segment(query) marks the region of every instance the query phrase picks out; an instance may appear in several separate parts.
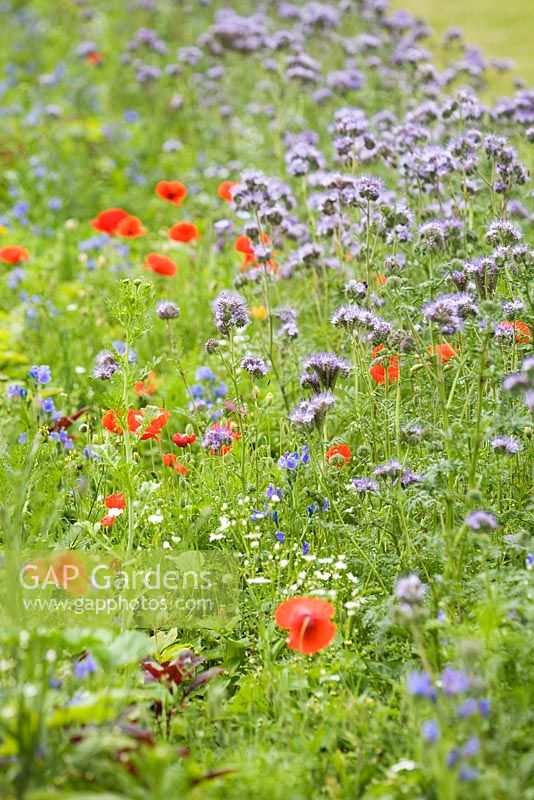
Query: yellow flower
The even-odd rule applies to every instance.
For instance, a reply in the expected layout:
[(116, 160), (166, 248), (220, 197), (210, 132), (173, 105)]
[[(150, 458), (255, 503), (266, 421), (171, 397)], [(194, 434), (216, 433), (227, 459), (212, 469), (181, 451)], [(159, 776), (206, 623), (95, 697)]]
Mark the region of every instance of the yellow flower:
[(251, 311), (252, 316), (260, 320), (263, 320), (267, 318), (268, 314), (266, 307), (262, 305), (257, 306), (252, 306)]

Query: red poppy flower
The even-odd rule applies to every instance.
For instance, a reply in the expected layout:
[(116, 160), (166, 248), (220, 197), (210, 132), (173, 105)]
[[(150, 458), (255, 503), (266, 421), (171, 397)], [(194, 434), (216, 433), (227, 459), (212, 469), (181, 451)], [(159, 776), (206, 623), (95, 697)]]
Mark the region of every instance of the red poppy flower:
[(187, 189), (180, 181), (160, 181), (156, 186), (155, 193), (166, 201), (177, 205), (181, 205), (187, 194)]
[(193, 223), (187, 222), (180, 222), (171, 227), (168, 232), (168, 237), (174, 241), (185, 243), (187, 243), (193, 240), (201, 238), (197, 228)]
[(217, 191), (217, 195), (222, 199), (228, 202), (232, 202), (233, 198), (233, 194), (232, 191), (234, 187), (238, 186), (238, 183), (233, 181), (224, 181), (219, 184)]
[(128, 428), (130, 432), (137, 433), (141, 430), (141, 440), (145, 440), (150, 439), (159, 440), (159, 436), (163, 428), (170, 418), (170, 413), (160, 408), (160, 414), (152, 420), (145, 426), (145, 409), (136, 410), (130, 409), (128, 412)]
[(175, 262), (171, 259), (165, 256), (160, 255), (156, 253), (149, 253), (146, 257), (143, 268), (148, 269), (157, 274), (171, 277), (177, 274), (178, 268)]
[[(399, 375), (398, 357), (393, 356), (389, 358), (386, 366), (381, 363), (377, 363), (372, 366), (369, 371), (371, 376), (376, 383), (381, 384), (385, 383), (387, 375), (387, 383), (391, 383), (398, 379)], [(372, 358), (375, 359), (379, 353), (384, 349), (384, 345), (379, 345), (372, 350)]]
[(234, 245), (236, 251), (245, 255), (254, 255), (254, 252), (251, 239), (245, 235), (241, 235), (236, 238)]
[(104, 501), (105, 504), (108, 509), (115, 508), (124, 510), (126, 506), (126, 501), (124, 493), (118, 493), (107, 496)]
[[(239, 235), (234, 242), (234, 247), (236, 251), (243, 254), (243, 261), (241, 269), (246, 270), (248, 266), (253, 265), (257, 266), (258, 265), (252, 241), (247, 235)], [(269, 238), (267, 234), (263, 232), (261, 235), (261, 239), (264, 245), (270, 242)], [(267, 266), (274, 270), (278, 267), (273, 260), (269, 261)]]
[[(145, 426), (145, 409), (134, 410), (129, 408), (127, 420), (129, 432), (138, 434), (141, 432), (140, 440), (152, 439), (159, 440), (159, 435), (166, 424), (170, 417), (170, 413), (161, 409), (159, 414)], [(123, 429), (119, 423), (116, 413), (111, 410), (107, 410), (102, 419), (103, 426), (112, 433), (123, 434)]]
[(306, 654), (313, 654), (328, 646), (333, 641), (336, 631), (336, 625), (330, 621), (335, 612), (334, 607), (324, 599), (308, 597), (296, 597), (281, 603), (275, 611), (275, 621), (278, 627), (289, 630), (288, 646), (293, 649)]
[(501, 327), (513, 329), (515, 332), (515, 341), (518, 343), (528, 343), (532, 341), (531, 329), (525, 322), (518, 320), (513, 322), (508, 321), (504, 321), (501, 323)]
[(90, 224), (98, 231), (102, 233), (105, 233), (111, 236), (115, 234), (118, 224), (123, 220), (129, 216), (128, 212), (120, 208), (111, 208), (99, 213), (95, 219), (91, 220)]
[(21, 262), (29, 259), (29, 253), (27, 249), (23, 247), (12, 245), (0, 249), (0, 261), (14, 265), (18, 264)]
[(349, 462), (352, 454), (349, 446), (345, 444), (338, 444), (330, 447), (326, 453), (325, 457), (328, 464), (331, 464), (337, 467), (341, 467)]
[(164, 466), (174, 468), (175, 472), (182, 475), (187, 475), (187, 468), (183, 465), (177, 461), (176, 455), (172, 454), (162, 454), (162, 459)]
[(140, 219), (132, 215), (128, 215), (121, 220), (120, 220), (116, 227), (115, 232), (117, 236), (124, 238), (136, 238), (144, 235), (147, 233), (147, 229), (143, 227)]
[(155, 372), (151, 370), (146, 380), (142, 381), (136, 382), (134, 386), (134, 390), (137, 395), (151, 395), (157, 390), (156, 377)]
[(92, 65), (96, 66), (100, 64), (102, 61), (102, 57), (101, 53), (97, 51), (93, 51), (86, 56), (86, 61)]
[(123, 430), (119, 423), (116, 415), (114, 411), (109, 410), (104, 413), (102, 419), (102, 423), (104, 428), (113, 433), (123, 434)]
[(185, 447), (190, 445), (196, 441), (196, 437), (193, 433), (192, 435), (178, 433), (174, 435), (173, 434), (172, 439), (173, 443), (179, 447)]
[(122, 514), (126, 506), (126, 499), (123, 493), (111, 495), (105, 498), (104, 502), (109, 512), (100, 520), (100, 524), (104, 527), (111, 527), (114, 523), (117, 517)]
[(443, 343), (435, 346), (431, 345), (428, 346), (428, 351), (430, 355), (436, 355), (441, 364), (445, 364), (459, 353), (459, 351), (453, 349), (452, 346), (447, 343)]

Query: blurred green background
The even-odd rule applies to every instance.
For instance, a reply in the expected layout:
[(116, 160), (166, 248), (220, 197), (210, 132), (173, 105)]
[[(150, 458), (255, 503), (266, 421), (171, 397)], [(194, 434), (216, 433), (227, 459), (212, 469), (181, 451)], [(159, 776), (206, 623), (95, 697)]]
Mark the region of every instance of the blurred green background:
[(439, 37), (448, 27), (457, 26), (462, 28), (467, 42), (481, 46), (486, 56), (512, 59), (516, 65), (514, 75), (524, 78), (530, 86), (534, 85), (534, 0), (395, 0), (395, 7), (408, 9), (415, 14), (428, 20)]

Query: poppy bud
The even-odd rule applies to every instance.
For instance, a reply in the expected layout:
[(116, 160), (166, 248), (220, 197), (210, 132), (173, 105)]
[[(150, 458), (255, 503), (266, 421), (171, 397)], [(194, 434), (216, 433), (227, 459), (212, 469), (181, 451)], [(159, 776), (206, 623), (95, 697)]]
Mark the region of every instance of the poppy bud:
[(528, 438), (532, 438), (533, 429), (529, 426), (526, 426), (523, 431), (524, 435)]
[(274, 396), (272, 392), (268, 392), (266, 395), (265, 400), (265, 405), (267, 406), (271, 406), (272, 402), (273, 402)]
[(260, 394), (260, 388), (256, 385), (254, 385), (252, 391), (252, 396), (254, 400), (257, 400), (259, 398)]

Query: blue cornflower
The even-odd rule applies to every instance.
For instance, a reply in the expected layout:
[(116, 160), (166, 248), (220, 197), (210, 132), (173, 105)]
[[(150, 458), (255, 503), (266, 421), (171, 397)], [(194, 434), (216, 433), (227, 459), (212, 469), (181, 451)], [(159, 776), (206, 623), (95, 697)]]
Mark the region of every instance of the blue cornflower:
[(73, 665), (73, 672), (76, 678), (83, 679), (96, 672), (98, 668), (98, 666), (93, 656), (89, 652), (85, 657), (76, 660)]
[(7, 396), (10, 398), (20, 397), (23, 398), (27, 396), (27, 390), (22, 388), (20, 385), (17, 384), (7, 385)]
[(190, 391), (191, 395), (195, 398), (199, 398), (203, 396), (204, 392), (204, 388), (202, 385), (198, 384), (193, 384), (195, 385), (191, 386)]
[(216, 380), (216, 376), (209, 366), (202, 366), (197, 369), (195, 374), (196, 380), (201, 381), (208, 381), (213, 382)]
[(43, 400), (42, 401), (41, 406), (42, 410), (46, 413), (51, 414), (55, 411), (55, 406), (54, 402), (52, 398), (47, 398)]
[(304, 541), (302, 545), (302, 555), (304, 555), (304, 556), (308, 554), (310, 550), (310, 545), (308, 542)]
[(436, 691), (432, 684), (431, 676), (427, 673), (423, 672), (411, 671), (408, 677), (407, 684), (407, 691), (414, 696), (434, 700), (436, 696)]
[(222, 381), (221, 381), (215, 389), (214, 392), (215, 396), (219, 398), (225, 397), (228, 393), (228, 388), (226, 384)]
[(33, 379), (38, 383), (44, 385), (50, 382), (51, 378), (51, 371), (49, 365), (33, 365), (29, 372), (29, 376)]
[(489, 699), (483, 699), (479, 701), (478, 707), (480, 715), (485, 718), (489, 715), (491, 704)]
[(457, 712), (459, 718), (463, 719), (471, 716), (477, 712), (479, 708), (477, 701), (473, 698), (467, 698), (463, 704), (458, 707)]
[(465, 757), (473, 757), (477, 755), (480, 749), (480, 744), (479, 740), (476, 736), (472, 736), (466, 743), (462, 751), (462, 755)]
[(275, 533), (275, 537), (278, 542), (282, 544), (285, 542), (285, 535), (282, 531), (278, 531)]
[(447, 666), (443, 671), (441, 677), (441, 681), (444, 694), (448, 696), (451, 696), (464, 693), (468, 691), (470, 686), (470, 682), (468, 676), (464, 671), (455, 669)]
[(440, 733), (439, 723), (433, 719), (423, 723), (421, 727), (421, 734), (424, 740), (429, 743), (433, 743), (437, 741), (439, 737)]
[(49, 435), (50, 440), (59, 442), (63, 446), (65, 450), (71, 450), (74, 448), (74, 444), (72, 440), (68, 435), (67, 430), (61, 430), (58, 432), (53, 430)]

